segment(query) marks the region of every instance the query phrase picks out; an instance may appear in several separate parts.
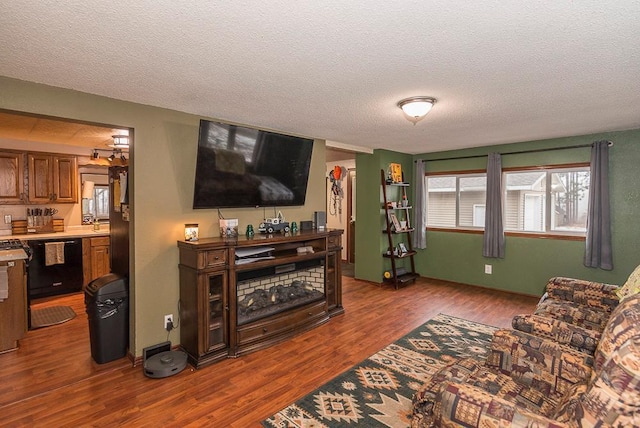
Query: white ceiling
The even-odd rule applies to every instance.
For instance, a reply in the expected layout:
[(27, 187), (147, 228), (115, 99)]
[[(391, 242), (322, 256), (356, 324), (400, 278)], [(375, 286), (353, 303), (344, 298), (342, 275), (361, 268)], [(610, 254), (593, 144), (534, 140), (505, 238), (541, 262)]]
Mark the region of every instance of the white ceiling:
[[(359, 146), (420, 153), (640, 127), (640, 2), (631, 0), (515, 1), (429, 1), (334, 0), (297, 2), (281, 0), (244, 2), (195, 0), (93, 1), (14, 0), (3, 3), (0, 19), (0, 75), (196, 114), (248, 125)], [(399, 99), (416, 95), (432, 96), (439, 100), (426, 119), (413, 126), (395, 105)]]

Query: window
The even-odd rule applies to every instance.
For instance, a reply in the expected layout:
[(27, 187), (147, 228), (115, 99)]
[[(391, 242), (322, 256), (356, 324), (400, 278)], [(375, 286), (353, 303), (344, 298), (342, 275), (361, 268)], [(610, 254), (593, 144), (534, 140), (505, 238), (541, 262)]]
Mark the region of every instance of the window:
[(586, 230), (586, 224), (588, 208), (590, 172), (588, 166), (568, 168), (553, 168), (541, 170), (511, 171), (503, 172), (504, 202), (504, 225), (505, 231), (511, 231), (552, 234), (584, 234)]
[(83, 205), (83, 217), (86, 217), (86, 222), (90, 222), (94, 219), (105, 220), (109, 220), (109, 187), (104, 185), (95, 184), (93, 191), (93, 199), (83, 199), (82, 203)]
[(486, 173), (464, 173), (462, 174), (440, 175), (427, 176), (426, 180), (427, 202), (427, 227), (455, 228), (484, 228), (486, 190)]
[[(503, 221), (505, 232), (519, 232), (535, 234), (575, 235), (585, 236), (588, 210), (590, 172), (589, 165), (581, 164), (568, 167), (560, 166), (530, 169), (511, 169), (503, 172)], [(426, 176), (427, 208), (427, 227), (435, 228), (483, 230), (486, 210), (486, 173), (468, 172)]]
[(81, 180), (83, 184), (88, 181), (93, 182), (94, 184), (91, 197), (85, 198), (83, 194), (82, 203), (82, 224), (90, 224), (96, 219), (103, 221), (109, 221), (109, 193), (108, 176), (105, 174), (97, 174), (83, 173), (81, 176)]

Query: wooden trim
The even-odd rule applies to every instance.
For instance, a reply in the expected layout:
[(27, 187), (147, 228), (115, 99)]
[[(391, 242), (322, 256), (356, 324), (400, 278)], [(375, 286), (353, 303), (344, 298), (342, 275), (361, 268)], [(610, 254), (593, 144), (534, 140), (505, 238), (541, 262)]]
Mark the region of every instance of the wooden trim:
[(434, 227), (427, 227), (426, 231), (429, 232), (429, 231), (448, 232), (464, 233), (471, 234), (484, 234), (484, 230), (482, 229), (468, 229), (456, 228)]
[(425, 176), (431, 176), (452, 175), (462, 175), (479, 174), (486, 173), (486, 169), (475, 169), (473, 170), (449, 171), (443, 172), (425, 172)]
[(586, 241), (586, 236), (571, 235), (557, 234), (546, 233), (522, 232), (511, 232), (505, 231), (505, 236), (520, 237), (528, 238), (547, 239), (565, 240), (576, 241)]
[[(556, 164), (546, 165), (538, 165), (519, 167), (514, 167), (502, 168), (502, 172), (524, 171), (533, 170), (545, 170), (556, 169), (589, 167), (591, 162), (579, 162), (577, 163)], [(459, 175), (481, 174), (486, 173), (486, 169), (474, 169), (472, 170), (449, 171), (439, 172), (425, 172), (425, 176)]]
[(582, 162), (578, 163), (557, 164), (547, 165), (542, 165), (519, 167), (515, 167), (503, 168), (501, 172), (527, 171), (536, 170), (546, 170), (561, 169), (572, 168), (589, 167), (591, 163), (587, 162)]
[(462, 283), (434, 278), (428, 277), (421, 277), (421, 278), (430, 282), (437, 282), (443, 285), (461, 286), (466, 286), (484, 290), (488, 290), (494, 292), (504, 293), (509, 295), (529, 297), (539, 298), (542, 296), (531, 294), (518, 292), (510, 290), (498, 289), (485, 286), (472, 284)]
[[(572, 235), (560, 234), (544, 233), (524, 232), (504, 231), (505, 236), (516, 237), (520, 237), (542, 239), (571, 240), (569, 241), (582, 241), (586, 240), (586, 236)], [(449, 228), (431, 227), (427, 227), (427, 231), (448, 232), (472, 234), (484, 234), (484, 230)]]

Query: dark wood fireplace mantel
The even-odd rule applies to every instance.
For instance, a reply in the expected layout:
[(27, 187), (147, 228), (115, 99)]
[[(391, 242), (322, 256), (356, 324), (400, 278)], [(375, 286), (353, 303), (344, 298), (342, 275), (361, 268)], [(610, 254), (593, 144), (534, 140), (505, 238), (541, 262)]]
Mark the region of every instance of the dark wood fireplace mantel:
[[(322, 231), (306, 231), (290, 234), (256, 235), (251, 238), (242, 236), (237, 239), (206, 238), (191, 242), (178, 240), (180, 281), (180, 330), (181, 346), (187, 353), (191, 364), (198, 368), (225, 358), (235, 357), (267, 347), (326, 322), (333, 316), (343, 313), (341, 282), (341, 230)], [(251, 277), (251, 272), (280, 271), (293, 269), (298, 265), (303, 266), (310, 265), (309, 261), (318, 261), (324, 277), (323, 297), (298, 304), (242, 324), (238, 324), (238, 304), (245, 304), (238, 295), (239, 275), (244, 278)], [(255, 249), (271, 248), (270, 255), (274, 258), (236, 265), (236, 250), (241, 249)], [(301, 251), (297, 249), (307, 247), (314, 251)]]

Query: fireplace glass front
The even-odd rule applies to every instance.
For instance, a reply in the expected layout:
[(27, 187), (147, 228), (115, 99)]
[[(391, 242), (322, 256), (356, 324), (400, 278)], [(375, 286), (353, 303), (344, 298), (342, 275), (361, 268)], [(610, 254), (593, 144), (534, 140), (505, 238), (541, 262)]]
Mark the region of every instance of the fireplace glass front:
[(276, 266), (262, 269), (244, 271), (237, 273), (237, 324), (241, 325), (312, 302), (324, 299), (324, 292), (325, 286), (324, 275), (325, 267), (323, 258), (316, 259)]

